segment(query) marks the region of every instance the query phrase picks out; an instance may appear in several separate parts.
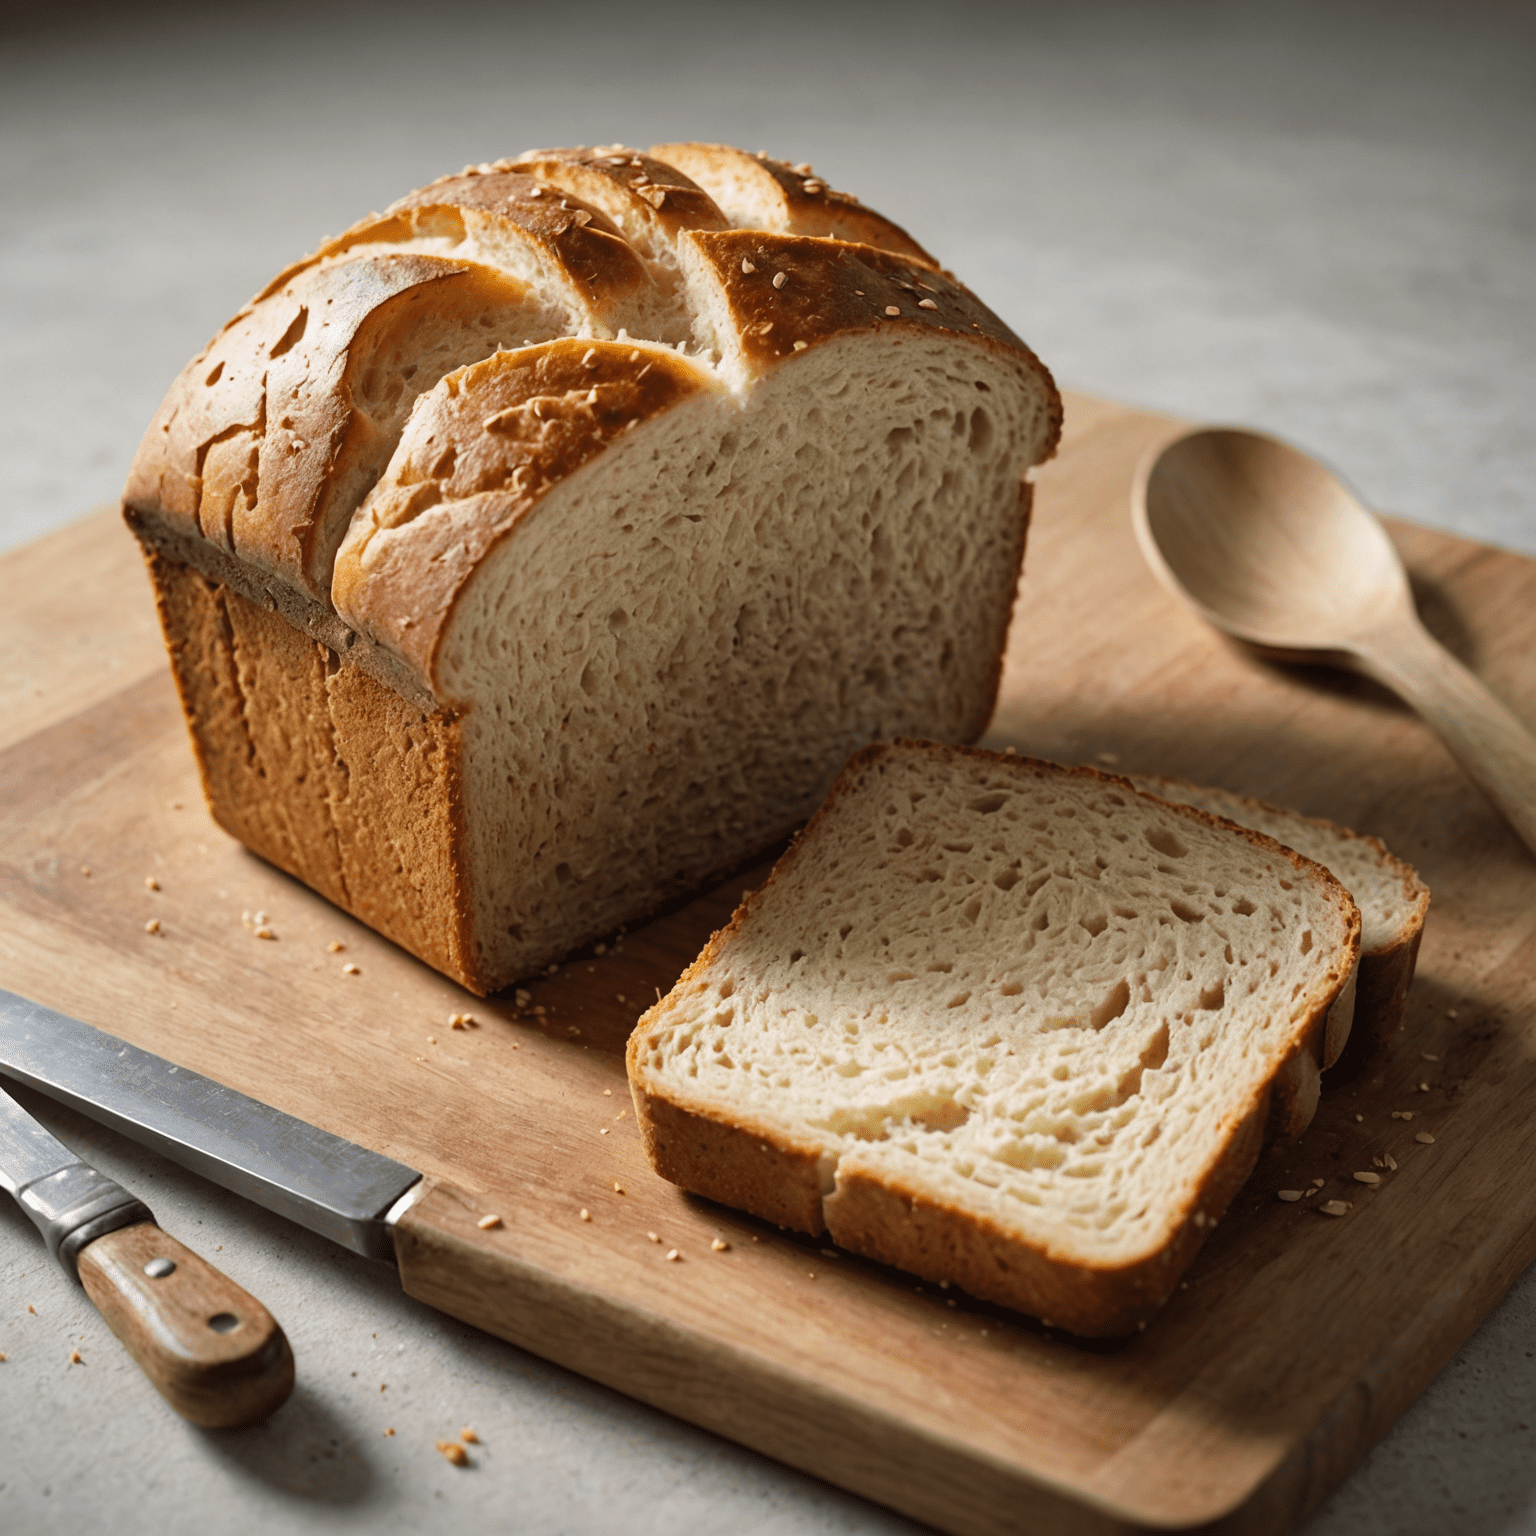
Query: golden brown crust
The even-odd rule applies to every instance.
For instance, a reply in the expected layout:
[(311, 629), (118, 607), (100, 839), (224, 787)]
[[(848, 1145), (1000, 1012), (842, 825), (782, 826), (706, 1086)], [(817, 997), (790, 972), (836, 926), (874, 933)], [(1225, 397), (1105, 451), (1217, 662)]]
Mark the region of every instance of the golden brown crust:
[(837, 1192), (824, 1202), (829, 1234), (841, 1246), (932, 1281), (953, 1283), (974, 1296), (1002, 1304), (1084, 1337), (1117, 1337), (1135, 1332), (1153, 1319), (1254, 1167), (1262, 1147), (1267, 1094), (1233, 1125), (1207, 1180), (1191, 1200), (1169, 1244), (1134, 1262), (1111, 1266), (1089, 1266), (1023, 1242), (996, 1223), (938, 1200), (928, 1193), (855, 1170), (838, 1176)]
[(180, 520), (211, 543), (261, 571), (276, 575), (328, 606), (331, 559), (352, 514), (356, 482), (370, 455), (388, 453), (375, 418), (393, 409), (396, 399), (380, 397), (399, 384), (388, 364), (408, 336), (422, 326), (469, 321), (491, 309), (515, 317), (526, 306), (527, 286), (507, 274), (475, 264), (422, 255), (373, 256), (311, 268), (234, 320), (182, 374), (157, 413), (130, 470), (124, 501), (134, 509)]
[(500, 162), (439, 179), (393, 203), (383, 214), (371, 214), (282, 273), (257, 296), (258, 301), (292, 281), (299, 273), (334, 260), (357, 247), (396, 244), (427, 238), (455, 245), (471, 234), (521, 245), (537, 260), (548, 280), (569, 284), (598, 321), (616, 311), (623, 313), (635, 296), (653, 287), (651, 273), (605, 214), (576, 196), (549, 192), (537, 178), (511, 167), (511, 162)]
[[(942, 758), (980, 758), (1022, 772), (1064, 774), (1103, 782), (1194, 820), (1234, 832), (1322, 883), (1346, 922), (1344, 943), (1319, 982), (1305, 1016), (1293, 1019), (1287, 1046), (1250, 1098), (1226, 1117), (1223, 1142), (1200, 1186), (1175, 1216), (1167, 1242), (1132, 1263), (1107, 1266), (1083, 1265), (1021, 1240), (992, 1221), (896, 1181), (848, 1167), (837, 1172), (836, 1191), (823, 1202), (823, 1219), (836, 1242), (862, 1254), (1035, 1315), (1085, 1336), (1117, 1336), (1145, 1325), (1161, 1305), (1258, 1160), (1266, 1136), (1300, 1134), (1316, 1105), (1317, 1062), (1329, 1011), (1356, 974), (1361, 916), (1348, 894), (1327, 869), (1264, 834), (1141, 792), (1126, 778), (1088, 766), (1068, 767), (1010, 754), (900, 738), (894, 747)], [(731, 1189), (744, 1197), (711, 1196), (764, 1216), (772, 1196), (750, 1166), (750, 1147), (764, 1141), (793, 1168), (798, 1148), (768, 1127), (756, 1124), (729, 1138), (729, 1121), (702, 1106), (683, 1102), (648, 1077), (643, 1059), (652, 1022), (661, 1019), (669, 1003), (664, 998), (640, 1018), (628, 1044), (627, 1067), (643, 1138), (651, 1145), (650, 1119), (660, 1116), (668, 1124), (666, 1178), (697, 1193)], [(777, 881), (784, 879), (821, 820), (838, 815), (838, 805), (867, 767), (893, 752), (892, 744), (875, 743), (852, 755), (825, 802), (760, 886), (745, 897), (726, 927), (716, 932), (673, 989), (678, 995), (703, 978)], [(784, 1202), (797, 1208), (805, 1203), (803, 1186)]]
[(146, 556), (178, 689), (213, 817), (230, 835), (436, 968), (483, 996), (487, 988), (472, 941), (462, 826), (459, 722), (445, 711), (420, 712), (376, 678), (238, 593), (152, 550)]
[(783, 1226), (815, 1236), (825, 1230), (820, 1177), (820, 1147), (792, 1142), (765, 1130), (731, 1123), (664, 1097), (635, 1090), (636, 1113), (646, 1151), (654, 1169), (674, 1184), (737, 1209), (747, 1210)]
[(563, 149), (530, 151), (516, 158), (509, 166), (604, 211), (632, 241), (643, 231), (670, 241), (685, 229), (719, 230), (729, 228), (729, 220), (708, 194), (678, 169), (657, 158), (619, 145), (600, 149)]
[(940, 264), (905, 231), (849, 194), (833, 190), (806, 165), (795, 167), (762, 154), (752, 155), (727, 145), (682, 142), (654, 146), (650, 154), (684, 172), (733, 215), (733, 222), (778, 232), (836, 239), (871, 245), (936, 271)]
[(1029, 359), (1043, 376), (1046, 371), (1022, 341), (967, 289), (943, 273), (926, 270), (907, 259), (869, 246), (828, 239), (741, 229), (719, 232), (696, 231), (684, 236), (684, 246), (696, 250), (727, 301), (731, 320), (745, 355), (763, 361), (790, 357), (798, 350), (848, 332), (934, 330), (999, 343)]
[(631, 430), (710, 386), (700, 369), (662, 347), (564, 340), (494, 356), (448, 377), (418, 408), (391, 464), (337, 559), (333, 587), (337, 609), (366, 633), (408, 661), (430, 687), (435, 657), (457, 598), (485, 558), (543, 496)]

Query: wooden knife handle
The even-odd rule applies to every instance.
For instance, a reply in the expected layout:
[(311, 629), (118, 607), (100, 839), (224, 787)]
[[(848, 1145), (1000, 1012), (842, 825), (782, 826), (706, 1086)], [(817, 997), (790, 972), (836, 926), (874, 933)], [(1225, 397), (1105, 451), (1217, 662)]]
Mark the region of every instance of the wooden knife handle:
[(208, 1428), (230, 1428), (252, 1424), (266, 1417), (284, 1402), (294, 1386), (294, 1355), (281, 1329), (262, 1304), (152, 1222), (140, 1222), (100, 1236), (78, 1253), (78, 1275), (87, 1293), (112, 1330), (161, 1395), (187, 1420)]

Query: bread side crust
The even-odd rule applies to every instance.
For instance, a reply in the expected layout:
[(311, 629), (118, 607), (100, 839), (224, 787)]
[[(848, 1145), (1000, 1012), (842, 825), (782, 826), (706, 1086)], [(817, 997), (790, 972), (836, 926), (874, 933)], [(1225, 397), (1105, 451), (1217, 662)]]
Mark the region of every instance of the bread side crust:
[[(1294, 1137), (1304, 1130), (1317, 1104), (1318, 1069), (1329, 1012), (1348, 990), (1358, 968), (1360, 914), (1351, 897), (1327, 869), (1262, 833), (1144, 792), (1123, 777), (1090, 767), (1066, 767), (1012, 754), (901, 739), (896, 746), (950, 759), (959, 755), (1097, 780), (1203, 823), (1220, 827), (1290, 861), (1303, 876), (1323, 884), (1330, 902), (1345, 915), (1345, 944), (1317, 984), (1307, 1012), (1293, 1021), (1286, 1047), (1248, 1101), (1227, 1117), (1219, 1150), (1193, 1194), (1172, 1214), (1165, 1240), (1125, 1265), (1089, 1265), (1016, 1237), (998, 1224), (905, 1183), (836, 1168), (834, 1191), (822, 1200), (821, 1222), (841, 1246), (936, 1281), (943, 1280), (1089, 1337), (1117, 1336), (1143, 1327), (1167, 1299), (1178, 1279), (1251, 1171), (1268, 1136)], [(722, 1134), (736, 1124), (715, 1108), (691, 1103), (649, 1078), (642, 1059), (649, 1025), (721, 958), (776, 880), (785, 879), (820, 820), (836, 815), (838, 803), (866, 766), (893, 749), (881, 742), (853, 754), (824, 804), (757, 890), (747, 895), (726, 926), (715, 933), (669, 995), (639, 1018), (625, 1057), (642, 1137), (650, 1148), (653, 1118), (666, 1124), (667, 1166), (655, 1165), (672, 1183), (778, 1221), (767, 1209), (805, 1209), (804, 1174), (794, 1195), (774, 1196), (750, 1167), (752, 1148), (764, 1142), (791, 1165), (805, 1151), (791, 1137), (761, 1122), (740, 1123), (738, 1136)], [(804, 1223), (783, 1222), (814, 1235), (823, 1229), (808, 1213)], [(765, 1202), (760, 1206), (722, 1192), (728, 1190)]]
[(341, 908), (481, 996), (487, 991), (473, 943), (462, 824), (458, 719), (445, 711), (421, 711), (375, 676), (224, 584), (151, 548), (145, 553), (175, 679), (211, 813), (221, 827), (263, 858), (306, 883)]
[(809, 1140), (794, 1140), (758, 1124), (737, 1124), (661, 1095), (636, 1088), (632, 1090), (644, 1147), (654, 1169), (671, 1182), (693, 1192), (813, 1236), (825, 1231), (822, 1182), (823, 1147)]

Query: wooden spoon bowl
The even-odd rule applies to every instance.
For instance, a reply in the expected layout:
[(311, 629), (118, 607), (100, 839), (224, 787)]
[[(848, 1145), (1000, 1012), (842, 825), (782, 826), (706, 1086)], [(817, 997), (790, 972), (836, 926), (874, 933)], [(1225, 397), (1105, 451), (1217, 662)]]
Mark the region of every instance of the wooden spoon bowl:
[(1382, 525), (1329, 470), (1299, 450), (1265, 434), (1229, 428), (1201, 428), (1153, 450), (1141, 464), (1133, 487), (1132, 512), (1139, 542), (1153, 571), (1173, 593), (1231, 636), (1281, 658), (1348, 666), (1372, 676), (1404, 697), (1441, 736), (1469, 776), (1493, 800), (1532, 851), (1536, 853), (1536, 741), (1522, 723), (1422, 628), (1398, 551)]

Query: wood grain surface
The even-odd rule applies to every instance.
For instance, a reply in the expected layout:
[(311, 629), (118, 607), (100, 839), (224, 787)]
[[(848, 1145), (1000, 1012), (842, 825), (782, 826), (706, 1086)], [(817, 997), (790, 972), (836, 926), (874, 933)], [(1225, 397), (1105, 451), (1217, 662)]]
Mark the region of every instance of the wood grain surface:
[[(953, 1532), (1099, 1532), (1204, 1526), (1277, 1533), (1294, 1527), (1447, 1360), (1536, 1251), (1536, 1124), (1536, 863), (1419, 719), (1368, 680), (1258, 663), (1175, 604), (1142, 565), (1126, 504), (1137, 459), (1178, 424), (1073, 395), (1062, 454), (1043, 474), (1001, 699), (987, 742), (1037, 755), (1217, 783), (1375, 832), (1419, 867), (1435, 893), (1404, 1032), (1326, 1089), (1316, 1121), (1299, 1147), (1265, 1157), (1158, 1322), (1131, 1343), (1088, 1347), (991, 1308), (683, 1195), (648, 1172), (627, 1098), (621, 1050), (634, 1020), (728, 914), (751, 874), (563, 968), (516, 998), (479, 1002), (236, 846), (207, 819), (132, 540), (104, 513), (0, 562), (0, 982), (426, 1172), (430, 1188), (398, 1228), (402, 1281), (413, 1296), (674, 1413)], [(1429, 627), (1525, 720), (1536, 719), (1536, 561), (1394, 524)], [(1350, 1177), (1388, 1152), (1398, 1164), (1372, 1189)], [(1274, 1192), (1317, 1179), (1319, 1195), (1287, 1205)], [(1334, 1197), (1352, 1204), (1339, 1220), (1314, 1209)], [(276, 938), (255, 937), (258, 910)]]
[(192, 1422), (208, 1428), (232, 1428), (257, 1423), (277, 1409), (290, 1395), (295, 1381), (295, 1360), (285, 1335), (265, 1307), (241, 1287), (152, 1222), (140, 1222), (98, 1237), (79, 1253), (78, 1274), (85, 1291), (124, 1347), (172, 1408)]

